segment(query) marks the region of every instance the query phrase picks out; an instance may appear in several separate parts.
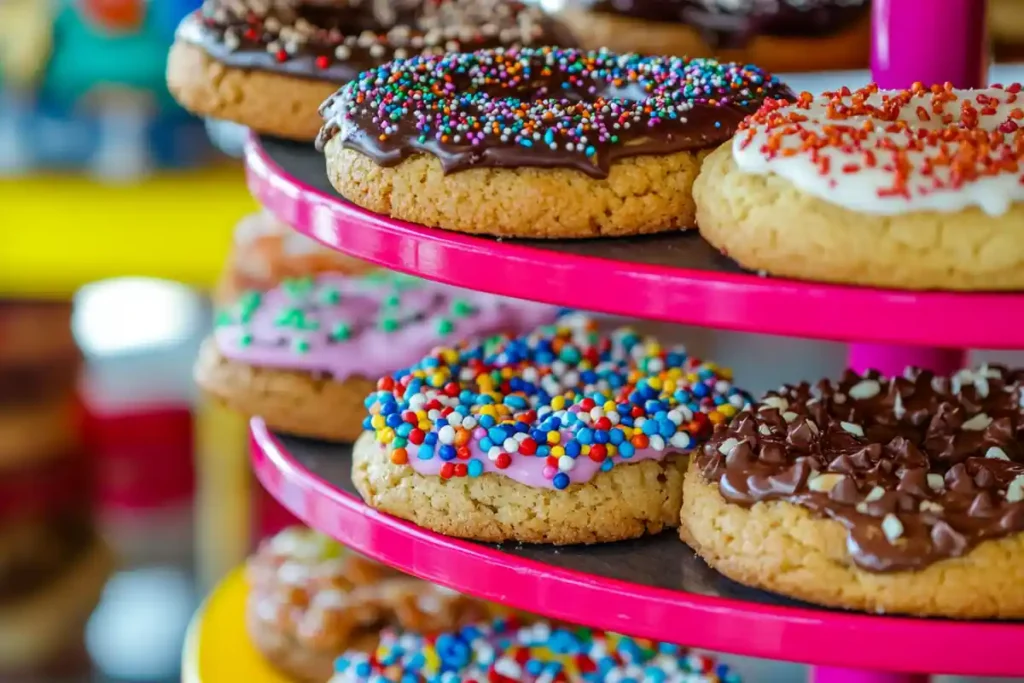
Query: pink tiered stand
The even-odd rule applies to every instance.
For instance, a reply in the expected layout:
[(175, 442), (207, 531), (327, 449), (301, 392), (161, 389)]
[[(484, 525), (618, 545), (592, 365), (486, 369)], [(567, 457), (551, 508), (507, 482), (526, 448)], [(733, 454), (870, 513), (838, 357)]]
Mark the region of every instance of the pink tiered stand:
[[(992, 676), (1024, 676), (1024, 622), (967, 622), (872, 615), (823, 609), (739, 586), (713, 572), (671, 534), (633, 542), (584, 548), (496, 547), (443, 537), (365, 507), (350, 481), (348, 448), (277, 436), (257, 418), (252, 421), (253, 464), (267, 490), (300, 519), (358, 550), (409, 573), (484, 598), (569, 621), (725, 652), (809, 663), (815, 683), (903, 683), (935, 673)], [(1024, 295), (893, 291), (792, 281), (745, 272), (713, 251), (697, 235), (679, 234), (642, 239), (586, 242), (502, 241), (432, 230), (369, 213), (344, 201), (327, 184), (320, 155), (291, 143), (253, 138), (247, 148), (248, 179), (253, 194), (282, 220), (331, 247), (393, 269), (470, 288), (588, 310), (736, 330), (851, 341), (850, 365), (899, 374), (908, 363), (948, 373), (962, 367), (966, 348), (1024, 349), (1024, 326), (1012, 313), (1024, 310)], [(975, 87), (985, 84), (985, 0), (874, 0), (873, 76), (882, 87), (901, 88), (917, 81)]]

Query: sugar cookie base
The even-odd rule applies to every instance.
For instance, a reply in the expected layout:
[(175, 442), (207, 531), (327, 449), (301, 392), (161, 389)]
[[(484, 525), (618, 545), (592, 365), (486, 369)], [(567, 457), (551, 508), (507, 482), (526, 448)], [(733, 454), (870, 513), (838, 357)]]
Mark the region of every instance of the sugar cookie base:
[(637, 52), (642, 54), (716, 58), (720, 60), (754, 64), (770, 72), (796, 72), (866, 68), (870, 55), (870, 19), (867, 12), (863, 18), (835, 33), (818, 37), (791, 37), (759, 35), (737, 48), (716, 48), (708, 44), (696, 29), (681, 23), (653, 21), (574, 7), (561, 12), (561, 18), (575, 33), (584, 49), (596, 49), (605, 47), (617, 53)]
[(1001, 217), (992, 217), (975, 208), (955, 213), (920, 212), (890, 217), (858, 213), (804, 193), (787, 180), (774, 175), (758, 175), (741, 172), (732, 158), (730, 142), (708, 155), (694, 187), (698, 221), (703, 238), (748, 269), (802, 279), (905, 289), (1012, 290), (1024, 288), (1024, 204), (1017, 204)]
[(938, 562), (919, 571), (879, 573), (865, 571), (852, 564), (846, 549), (846, 532), (839, 522), (814, 516), (807, 509), (785, 502), (757, 503), (749, 509), (726, 501), (715, 486), (704, 481), (696, 467), (691, 465), (684, 479), (680, 536), (715, 570), (740, 583), (821, 605), (873, 612), (961, 618), (1023, 618), (1024, 610), (1024, 533), (981, 544), (963, 557)]
[(563, 491), (527, 486), (499, 474), (489, 473), (474, 478), (464, 477), (445, 480), (438, 476), (420, 475), (407, 465), (395, 465), (369, 432), (356, 441), (353, 454), (353, 481), (364, 500), (370, 506), (444, 535), (496, 543), (508, 541), (562, 545), (600, 543), (636, 538), (677, 526), (684, 458), (669, 458), (663, 461), (648, 460), (614, 467), (611, 471), (598, 473), (590, 482), (571, 485)]
[(294, 435), (340, 442), (351, 443), (362, 433), (362, 420), (365, 415), (364, 398), (374, 390), (375, 382), (362, 377), (351, 377), (339, 382), (329, 378), (317, 378), (306, 372), (258, 367), (230, 359), (221, 354), (212, 338), (202, 344), (195, 370), (195, 379), (202, 389), (225, 403), (231, 408), (246, 415), (262, 417), (271, 429)]
[(693, 227), (695, 210), (690, 192), (705, 152), (683, 152), (659, 156), (628, 157), (613, 164), (606, 179), (594, 179), (575, 169), (503, 168), (474, 168), (446, 175), (436, 157), (421, 154), (409, 158), (392, 167), (383, 167), (364, 154), (344, 147), (338, 136), (326, 143), (327, 170), (331, 183), (345, 198), (365, 209), (417, 224), (466, 233), (508, 237), (537, 238), (588, 238), (639, 235)]
[(179, 40), (172, 45), (168, 58), (167, 81), (170, 92), (183, 107), (196, 115), (234, 122), (248, 127), (260, 133), (300, 141), (312, 141), (316, 137), (322, 122), (318, 112), (319, 105), (338, 88), (338, 84), (263, 71), (231, 67), (215, 59), (199, 46)]

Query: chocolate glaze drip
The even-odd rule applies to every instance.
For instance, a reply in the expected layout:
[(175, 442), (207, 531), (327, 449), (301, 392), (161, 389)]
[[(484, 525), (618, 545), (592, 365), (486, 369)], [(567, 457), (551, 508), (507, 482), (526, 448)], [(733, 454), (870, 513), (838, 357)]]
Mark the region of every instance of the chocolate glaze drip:
[(396, 58), (504, 46), (539, 44), (575, 44), (567, 30), (535, 7), (528, 7), (515, 0), (204, 0), (202, 9), (184, 19), (178, 30), (177, 38), (198, 45), (217, 60), (233, 67), (280, 72), (295, 76), (341, 84), (353, 79), (361, 72)]
[[(563, 143), (554, 145), (538, 143), (526, 146), (514, 140), (490, 134), (475, 143), (438, 140), (435, 135), (425, 136), (417, 126), (420, 120), (407, 112), (399, 118), (386, 118), (390, 131), (384, 140), (380, 134), (382, 114), (375, 106), (352, 106), (346, 88), (325, 102), (320, 111), (327, 121), (317, 140), (318, 149), (339, 132), (346, 147), (368, 156), (381, 166), (393, 166), (418, 153), (428, 153), (438, 158), (446, 174), (476, 167), (519, 168), (573, 168), (596, 178), (607, 177), (610, 165), (621, 158), (652, 154), (660, 155), (713, 148), (731, 138), (741, 121), (759, 108), (765, 98), (792, 98), (794, 93), (775, 79), (762, 73), (736, 71), (745, 78), (756, 75), (757, 81), (749, 81), (745, 92), (727, 90), (688, 99), (681, 94), (687, 80), (680, 77), (678, 89), (667, 88), (661, 99), (664, 110), (675, 109), (672, 114), (649, 120), (640, 118), (641, 105), (630, 111), (627, 128), (619, 125), (623, 109), (606, 110), (595, 103), (616, 100), (627, 109), (654, 98), (655, 80), (613, 81), (596, 76), (581, 78), (578, 70), (547, 67), (546, 56), (537, 50), (522, 60), (529, 65), (522, 70), (531, 76), (512, 85), (504, 81), (472, 82), (471, 67), (453, 64), (434, 65), (430, 67), (446, 74), (446, 87), (453, 98), (466, 93), (474, 97), (461, 101), (459, 109), (484, 121), (496, 102), (517, 110), (521, 104), (543, 104), (552, 118), (587, 118), (592, 130), (615, 130), (617, 140), (600, 141), (594, 133), (588, 137), (589, 153), (583, 154), (582, 147), (570, 149)], [(675, 60), (680, 65), (703, 63), (707, 60)], [(610, 53), (603, 58), (613, 66), (616, 57)]]
[(1009, 371), (1001, 367), (983, 367), (976, 371), (963, 371), (949, 379), (926, 371), (908, 370), (905, 377), (886, 379), (871, 371), (864, 378), (848, 370), (837, 386), (824, 379), (812, 387), (806, 383), (769, 393), (753, 410), (740, 412), (728, 426), (720, 425), (695, 460), (699, 471), (729, 501), (746, 507), (761, 501), (783, 500), (839, 522), (848, 530), (848, 551), (858, 567), (877, 572), (918, 569), (944, 559), (961, 556), (981, 542), (1024, 531), (1024, 411), (1021, 406), (1024, 371)]
[(593, 11), (623, 15), (651, 21), (684, 23), (699, 31), (703, 40), (713, 49), (741, 48), (759, 35), (791, 37), (813, 37), (833, 34), (862, 19), (869, 10), (869, 0), (817, 0), (796, 3), (791, 0), (749, 0), (739, 3), (722, 3), (717, 0), (597, 0), (592, 6)]

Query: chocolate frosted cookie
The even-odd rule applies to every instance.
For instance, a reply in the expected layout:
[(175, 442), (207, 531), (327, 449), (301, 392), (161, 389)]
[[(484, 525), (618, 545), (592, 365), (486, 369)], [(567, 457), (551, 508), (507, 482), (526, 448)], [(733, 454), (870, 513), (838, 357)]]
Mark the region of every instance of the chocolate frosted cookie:
[(184, 107), (202, 116), (233, 121), (263, 133), (299, 140), (313, 140), (320, 124), (315, 111), (322, 101), (341, 85), (391, 59), (489, 47), (510, 47), (520, 45), (574, 44), (568, 32), (535, 7), (527, 7), (514, 0), (246, 0), (205, 0), (201, 9), (182, 21), (169, 57), (167, 85)]
[(868, 65), (870, 42), (870, 0), (570, 0), (561, 16), (578, 34), (584, 46), (590, 48), (606, 47), (621, 51), (709, 57), (757, 64), (777, 72), (861, 68)]
[(1022, 390), (1023, 372), (985, 366), (947, 378), (915, 370), (893, 379), (847, 372), (839, 383), (804, 384), (769, 393), (755, 408), (740, 413), (728, 426), (721, 426), (693, 460), (683, 486), (682, 535), (715, 569), (741, 582), (825, 605), (875, 611), (971, 618), (1024, 618), (1024, 460)]
[(401, 59), (369, 72), (344, 87), (321, 108), (326, 122), (317, 143), (326, 153), (330, 181), (343, 196), (362, 207), (408, 221), (463, 232), (530, 238), (582, 238), (641, 234), (693, 227), (695, 209), (690, 191), (704, 154), (730, 138), (744, 117), (756, 110), (766, 99), (792, 95), (779, 81), (755, 67), (695, 59), (655, 58), (544, 47)]

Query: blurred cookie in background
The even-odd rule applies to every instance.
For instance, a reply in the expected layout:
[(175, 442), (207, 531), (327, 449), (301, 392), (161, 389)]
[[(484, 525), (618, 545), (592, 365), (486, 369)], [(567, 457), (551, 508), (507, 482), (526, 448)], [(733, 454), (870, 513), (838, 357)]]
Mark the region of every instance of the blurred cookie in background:
[(635, 52), (651, 55), (702, 57), (757, 65), (771, 72), (798, 72), (866, 68), (869, 62), (871, 33), (870, 0), (565, 0), (565, 9), (559, 14), (580, 39), (583, 47), (590, 49), (605, 47), (617, 52)]

